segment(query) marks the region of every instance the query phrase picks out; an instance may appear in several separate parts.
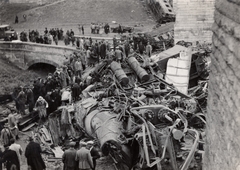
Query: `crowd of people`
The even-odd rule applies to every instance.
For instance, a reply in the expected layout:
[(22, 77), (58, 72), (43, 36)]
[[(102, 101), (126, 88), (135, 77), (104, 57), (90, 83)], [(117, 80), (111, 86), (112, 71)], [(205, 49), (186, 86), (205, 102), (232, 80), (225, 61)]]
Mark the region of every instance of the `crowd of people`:
[(86, 82), (82, 82), (81, 76), (84, 70), (88, 67), (93, 67), (102, 60), (106, 59), (121, 62), (126, 58), (128, 58), (132, 53), (137, 52), (142, 55), (145, 53), (148, 58), (150, 58), (152, 51), (152, 47), (148, 41), (145, 46), (145, 43), (139, 39), (134, 39), (134, 37), (131, 39), (127, 38), (126, 40), (119, 42), (115, 35), (112, 41), (112, 43), (108, 41), (103, 40), (99, 41), (95, 40), (94, 41), (90, 38), (77, 38), (77, 47), (80, 51), (67, 56), (68, 60), (62, 67), (56, 68), (56, 70), (53, 74), (49, 73), (44, 79), (40, 77), (34, 80), (31, 85), (27, 85), (23, 87), (15, 88), (12, 97), (16, 104), (16, 107), (19, 113), (23, 115), (25, 114), (25, 107), (27, 104), (29, 108), (29, 112), (32, 112), (34, 107), (38, 106), (37, 101), (41, 101), (39, 97), (43, 97), (46, 101), (44, 105), (48, 106), (47, 113), (50, 113), (57, 109), (57, 107), (61, 105), (61, 99), (62, 89), (68, 90), (72, 91), (72, 97), (73, 101), (79, 100), (79, 95), (85, 86), (87, 86)]
[(29, 137), (28, 139), (29, 143), (27, 145), (24, 153), (23, 149), (20, 144), (17, 144), (15, 139), (10, 137), (9, 144), (4, 144), (3, 147), (0, 148), (0, 170), (2, 170), (4, 164), (4, 168), (5, 166), (7, 170), (20, 170), (21, 168), (23, 152), (27, 160), (28, 168), (30, 170), (42, 170), (46, 169), (46, 166), (44, 161), (43, 160), (41, 155), (42, 151), (39, 143), (35, 142), (32, 137)]
[(99, 34), (100, 28), (102, 28), (102, 24), (98, 23), (91, 23), (90, 27), (91, 29), (91, 34)]
[(94, 142), (93, 141), (89, 141), (85, 142), (84, 141), (80, 141), (78, 150), (75, 149), (76, 143), (74, 142), (70, 142), (69, 146), (70, 148), (66, 150), (65, 151), (63, 155), (62, 160), (64, 164), (64, 170), (76, 170), (74, 169), (83, 170), (96, 170), (96, 160), (101, 157), (98, 151), (94, 146)]
[[(58, 45), (58, 41), (64, 39), (64, 32), (62, 28), (51, 28), (49, 31), (48, 28), (45, 28), (44, 33), (42, 34), (40, 34), (38, 30), (30, 30), (29, 29), (28, 34), (25, 30), (20, 33), (20, 40), (24, 42), (26, 42), (28, 41), (43, 44), (52, 44), (54, 41), (55, 45)], [(67, 34), (69, 34), (69, 31), (67, 31)]]
[[(24, 42), (28, 42), (28, 41), (36, 43), (45, 44), (50, 44), (55, 43), (53, 44), (58, 45), (60, 40), (63, 41), (66, 46), (70, 45), (71, 44), (73, 46), (77, 46), (78, 48), (82, 47), (83, 42), (82, 41), (81, 38), (80, 38), (76, 38), (75, 35), (74, 31), (72, 29), (68, 30), (64, 33), (63, 29), (61, 28), (51, 28), (49, 31), (48, 28), (45, 28), (44, 33), (40, 34), (38, 30), (29, 30), (28, 32), (24, 30), (20, 34), (20, 40)], [(110, 32), (110, 27), (108, 23), (105, 24), (101, 23), (91, 23), (91, 33), (94, 34), (98, 34), (100, 33), (100, 29), (104, 29), (105, 34), (111, 33)], [(79, 33), (84, 35), (84, 26), (79, 24), (78, 25)], [(92, 42), (91, 37), (87, 38), (86, 39), (87, 46), (91, 46)], [(122, 34), (123, 32), (122, 26), (119, 24), (117, 33)], [(84, 39), (86, 38), (82, 38), (83, 39)], [(89, 43), (87, 42), (90, 41)]]
[(73, 30), (71, 28), (70, 32), (68, 29), (66, 32), (64, 36), (64, 43), (65, 45), (69, 45), (71, 41), (73, 47), (74, 45), (75, 47), (75, 39), (74, 34), (75, 34)]
[(110, 27), (108, 23), (105, 24), (105, 25), (102, 23), (91, 23), (90, 27), (91, 31), (91, 34), (99, 34), (100, 33), (100, 29), (104, 29), (105, 34), (111, 33), (110, 32)]
[(81, 32), (84, 36), (84, 25), (82, 25), (78, 24), (79, 34), (81, 34)]
[[(8, 123), (6, 123), (1, 131), (1, 144), (2, 144), (0, 148), (0, 170), (2, 170), (3, 165), (3, 163), (7, 170), (19, 170), (22, 168), (20, 168), (22, 161), (23, 150), (20, 144), (15, 143), (19, 138), (18, 133), (19, 133), (17, 125), (17, 121), (15, 117), (12, 112), (9, 112), (8, 119)], [(46, 167), (44, 162), (41, 156), (41, 148), (39, 144), (35, 142), (34, 142), (32, 137), (29, 138), (29, 143), (26, 148), (25, 152), (25, 156), (27, 159), (27, 164), (32, 167), (31, 168), (31, 169), (35, 170), (39, 168), (45, 169)]]
[[(89, 67), (93, 67), (102, 60), (113, 60), (119, 62), (121, 62), (135, 53), (144, 54), (146, 60), (150, 59), (152, 48), (149, 42), (144, 42), (142, 38), (127, 37), (125, 40), (119, 41), (115, 35), (111, 42), (103, 40), (99, 41), (88, 38), (77, 38), (76, 45), (79, 51), (65, 57), (68, 59), (62, 67), (57, 67), (54, 73), (50, 73), (44, 78), (39, 77), (33, 80), (27, 85), (15, 88), (12, 94), (12, 97), (15, 102), (17, 112), (23, 116), (26, 115), (26, 107), (28, 107), (28, 111), (30, 114), (37, 114), (39, 117), (39, 124), (44, 123), (49, 114), (57, 110), (59, 106), (69, 105), (81, 99), (82, 95), (82, 92), (87, 86), (96, 81), (96, 78), (89, 74), (90, 79), (82, 80), (82, 75), (84, 70)], [(5, 147), (5, 151), (0, 153), (0, 157), (2, 158), (2, 162), (8, 162), (6, 166), (10, 168), (14, 165), (16, 169), (20, 169), (19, 156), (23, 152), (20, 145), (17, 147), (15, 141), (18, 140), (18, 128), (15, 118), (11, 112), (8, 117), (8, 122), (1, 131), (1, 141)], [(98, 152), (92, 153), (92, 142), (88, 143), (81, 143), (80, 148), (77, 152), (74, 148), (76, 143), (70, 143), (70, 149), (65, 151), (62, 160), (66, 170), (71, 170), (77, 167), (80, 169), (95, 169), (96, 165), (96, 159), (100, 157)], [(25, 155), (28, 160), (28, 165), (32, 167), (40, 166), (45, 170), (45, 165), (40, 155), (41, 149), (39, 145), (30, 138), (30, 143), (25, 152)], [(57, 29), (51, 29), (49, 32), (46, 27), (45, 34), (53, 34), (58, 37)], [(72, 30), (66, 32), (70, 37), (75, 34)], [(35, 153), (39, 156), (34, 157), (32, 153)], [(15, 152), (10, 151), (12, 147)], [(32, 33), (35, 35), (37, 30)], [(31, 159), (38, 159), (36, 161)], [(83, 165), (83, 160), (85, 161)]]

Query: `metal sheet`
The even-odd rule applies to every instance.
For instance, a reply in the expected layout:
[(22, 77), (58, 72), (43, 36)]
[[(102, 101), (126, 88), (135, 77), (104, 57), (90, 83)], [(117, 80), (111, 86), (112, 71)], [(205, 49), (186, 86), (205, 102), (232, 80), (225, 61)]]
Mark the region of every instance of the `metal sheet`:
[(181, 52), (180, 55), (180, 57), (176, 58), (169, 59), (167, 65), (167, 69), (165, 78), (167, 82), (172, 84), (181, 92), (185, 94), (188, 94), (188, 90), (190, 74), (191, 62), (192, 52), (191, 54), (191, 49), (189, 49), (185, 52)]
[(180, 53), (180, 51), (183, 51), (187, 49), (186, 47), (179, 45), (175, 45), (174, 47), (170, 48), (169, 49), (162, 52), (156, 55), (151, 56), (151, 59), (154, 61), (152, 62), (157, 62), (164, 59), (167, 59)]

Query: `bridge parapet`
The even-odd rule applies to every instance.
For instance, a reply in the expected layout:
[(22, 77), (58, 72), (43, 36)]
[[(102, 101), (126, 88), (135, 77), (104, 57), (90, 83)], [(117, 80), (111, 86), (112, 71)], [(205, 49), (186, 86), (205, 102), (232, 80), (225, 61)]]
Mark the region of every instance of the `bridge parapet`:
[(63, 64), (69, 60), (65, 57), (73, 53), (73, 52), (77, 52), (78, 50), (73, 48), (62, 46), (57, 46), (41, 44), (34, 43), (28, 42), (0, 42), (0, 57), (9, 61), (18, 67), (24, 70), (28, 69), (31, 65), (38, 63), (44, 63), (52, 65), (56, 67), (58, 66), (62, 66)]

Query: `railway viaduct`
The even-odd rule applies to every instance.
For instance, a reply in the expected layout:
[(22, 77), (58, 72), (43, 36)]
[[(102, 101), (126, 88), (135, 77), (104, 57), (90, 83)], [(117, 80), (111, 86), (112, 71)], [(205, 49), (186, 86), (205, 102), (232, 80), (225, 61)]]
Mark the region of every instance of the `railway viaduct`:
[(0, 42), (0, 57), (10, 62), (16, 66), (24, 70), (26, 70), (31, 66), (34, 64), (39, 63), (43, 63), (52, 65), (56, 67), (61, 66), (66, 62), (68, 61), (67, 55), (68, 56), (74, 52), (78, 52), (76, 51), (78, 50), (70, 47), (60, 46), (56, 46), (40, 44), (25, 42)]

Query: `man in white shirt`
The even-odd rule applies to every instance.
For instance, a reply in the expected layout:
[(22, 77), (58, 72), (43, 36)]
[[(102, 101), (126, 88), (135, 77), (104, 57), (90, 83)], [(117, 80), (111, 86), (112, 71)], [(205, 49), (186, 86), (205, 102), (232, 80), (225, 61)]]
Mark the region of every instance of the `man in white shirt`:
[(63, 89), (62, 92), (61, 98), (62, 104), (65, 104), (63, 105), (67, 104), (71, 104), (72, 102), (72, 100), (71, 89), (69, 88), (65, 89)]
[(19, 131), (17, 125), (16, 119), (14, 115), (10, 112), (8, 116), (8, 121), (9, 129), (10, 129), (14, 139), (16, 139), (14, 140), (18, 139), (18, 133)]
[(10, 144), (9, 149), (15, 151), (18, 157), (19, 161), (20, 165), (21, 163), (21, 156), (23, 152), (23, 150), (21, 146), (22, 145), (20, 145), (16, 143), (15, 144), (15, 139), (11, 138), (10, 140), (11, 146)]
[(152, 51), (152, 45), (151, 47), (150, 43), (149, 41), (146, 47), (146, 52), (148, 57), (151, 57)]
[(80, 58), (78, 58), (74, 65), (75, 67), (75, 71), (77, 76), (81, 77), (81, 76), (83, 69), (82, 63)]
[(89, 62), (91, 53), (91, 49), (90, 46), (86, 52), (86, 58), (85, 59), (86, 63), (86, 67), (87, 67), (91, 64)]
[(80, 38), (80, 50), (83, 50), (84, 48), (84, 42), (83, 38)]

